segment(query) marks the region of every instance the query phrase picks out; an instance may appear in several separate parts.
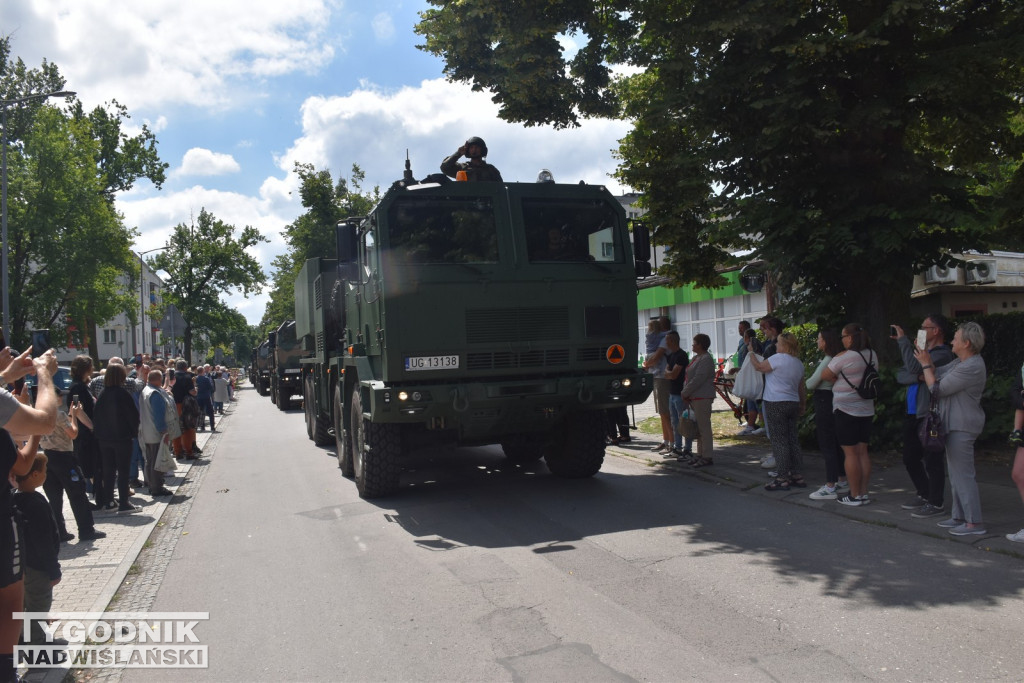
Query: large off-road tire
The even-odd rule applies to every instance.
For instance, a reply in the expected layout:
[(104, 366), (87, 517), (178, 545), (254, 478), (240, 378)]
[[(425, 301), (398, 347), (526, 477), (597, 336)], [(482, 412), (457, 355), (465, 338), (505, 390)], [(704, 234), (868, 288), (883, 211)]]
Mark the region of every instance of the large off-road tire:
[(304, 378), (303, 385), (303, 405), (304, 415), (307, 437), (312, 440), (314, 437), (314, 422), (315, 418), (314, 413), (315, 407), (311, 398), (312, 392), (312, 376), (308, 375)]
[(351, 416), (351, 432), (354, 475), (358, 492), (362, 498), (373, 498), (393, 494), (399, 487), (401, 440), (399, 425), (374, 423), (364, 417), (360, 388), (357, 384), (353, 389), (350, 406)]
[(262, 380), (263, 379), (258, 379), (256, 385), (257, 390), (259, 395), (264, 396), (264, 397), (268, 395), (268, 390), (267, 383)]
[(287, 389), (283, 389), (278, 382), (276, 387), (274, 403), (275, 402), (279, 410), (286, 411), (290, 405), (290, 393)]
[(336, 451), (339, 466), (343, 476), (350, 478), (354, 477), (351, 433), (345, 426), (341, 396), (342, 396), (342, 385), (340, 381), (335, 388), (333, 400), (333, 410)]
[(557, 476), (568, 478), (584, 478), (592, 476), (599, 471), (603, 462), (605, 447), (605, 439), (604, 416), (602, 411), (591, 410), (574, 413), (569, 415), (562, 429), (556, 431), (554, 438), (544, 449), (546, 462), (550, 471)]
[(552, 437), (547, 434), (518, 434), (502, 440), (501, 445), (506, 457), (510, 462), (518, 464), (529, 464), (537, 461), (544, 457), (544, 445)]
[(316, 446), (328, 446), (333, 442), (334, 438), (330, 431), (331, 427), (329, 419), (317, 416), (314, 411), (312, 430), (312, 437)]

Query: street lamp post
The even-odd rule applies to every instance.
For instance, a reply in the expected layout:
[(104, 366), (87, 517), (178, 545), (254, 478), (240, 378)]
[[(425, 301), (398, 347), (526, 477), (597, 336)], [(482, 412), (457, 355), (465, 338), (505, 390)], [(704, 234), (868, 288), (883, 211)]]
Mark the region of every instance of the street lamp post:
[(140, 321), (141, 329), (140, 334), (142, 343), (141, 353), (145, 354), (145, 341), (146, 337), (145, 316), (146, 305), (145, 288), (145, 263), (142, 257), (146, 254), (158, 251), (167, 250), (171, 246), (164, 246), (137, 253), (140, 260)]
[(0, 220), (2, 224), (0, 239), (2, 239), (2, 256), (0, 256), (0, 276), (2, 280), (3, 332), (8, 342), (12, 337), (12, 331), (10, 327), (10, 320), (8, 260), (9, 254), (7, 214), (7, 107), (37, 100), (43, 100), (53, 97), (69, 97), (77, 94), (72, 91), (54, 91), (54, 92), (34, 94), (8, 100), (0, 100), (0, 121), (2, 121), (2, 132), (0, 132), (0, 147), (2, 147), (2, 170), (0, 170), (0, 184), (2, 184), (2, 200), (0, 200)]

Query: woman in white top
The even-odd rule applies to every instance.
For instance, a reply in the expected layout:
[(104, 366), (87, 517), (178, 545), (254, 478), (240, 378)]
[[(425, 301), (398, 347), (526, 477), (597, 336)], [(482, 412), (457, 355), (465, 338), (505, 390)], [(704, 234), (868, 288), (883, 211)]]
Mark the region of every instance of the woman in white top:
[(842, 329), (841, 340), (845, 350), (832, 359), (822, 373), (822, 378), (833, 383), (833, 407), (838, 438), (844, 453), (844, 463), (850, 489), (847, 494), (837, 498), (838, 503), (850, 506), (860, 506), (868, 503), (867, 490), (871, 467), (868, 445), (874, 413), (874, 400), (860, 397), (857, 390), (869, 362), (877, 367), (877, 355), (871, 350), (869, 335), (859, 324), (852, 323)]
[(765, 386), (762, 403), (767, 429), (778, 471), (776, 478), (764, 486), (770, 491), (788, 491), (792, 485), (804, 489), (807, 485), (802, 473), (802, 454), (799, 443), (797, 424), (798, 418), (804, 413), (805, 391), (803, 366), (799, 358), (799, 342), (793, 333), (783, 332), (777, 336), (777, 353), (761, 361), (751, 354), (752, 363), (757, 370), (765, 374)]

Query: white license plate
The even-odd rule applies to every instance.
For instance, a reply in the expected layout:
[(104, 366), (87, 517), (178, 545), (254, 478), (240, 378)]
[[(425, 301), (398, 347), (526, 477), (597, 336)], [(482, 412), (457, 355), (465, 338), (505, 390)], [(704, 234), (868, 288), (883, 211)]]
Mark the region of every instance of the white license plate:
[(297, 374), (301, 373), (301, 369), (286, 369), (285, 372), (287, 374)]
[(442, 370), (459, 368), (459, 355), (442, 355), (440, 356), (406, 357), (405, 362), (405, 370), (410, 371)]

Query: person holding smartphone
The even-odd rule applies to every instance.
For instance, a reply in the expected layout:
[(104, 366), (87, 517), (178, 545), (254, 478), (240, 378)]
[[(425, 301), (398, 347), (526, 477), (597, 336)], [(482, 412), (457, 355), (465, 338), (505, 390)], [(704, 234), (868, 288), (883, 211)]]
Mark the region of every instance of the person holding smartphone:
[[(57, 369), (57, 362), (52, 350), (32, 360), (30, 349), (16, 356), (5, 346), (0, 352), (0, 469), (7, 480), (11, 475), (24, 476), (30, 471), (38, 448), (40, 436), (51, 432), (55, 428), (58, 399), (52, 378)], [(11, 488), (5, 481), (0, 486), (0, 678), (17, 679), (13, 652), (23, 625), (21, 619), (13, 619), (13, 613), (23, 611), (24, 597), (23, 557), (25, 552), (21, 528), (13, 514)], [(32, 372), (37, 376), (38, 395), (35, 407), (23, 402), (4, 388)], [(29, 438), (20, 449), (11, 437), (12, 432)]]
[(86, 423), (86, 428), (91, 428), (91, 424), (80, 401), (75, 398), (66, 410), (62, 407), (57, 414), (57, 425), (52, 433), (42, 438), (40, 445), (47, 457), (47, 476), (42, 486), (52, 511), (62, 542), (68, 542), (76, 537), (67, 530), (63, 509), (64, 496), (66, 492), (75, 520), (80, 541), (90, 541), (105, 537), (105, 532), (95, 530), (92, 508), (87, 497), (85, 475), (74, 453), (74, 440), (79, 436), (79, 422)]
[[(912, 517), (919, 518), (937, 517), (943, 514), (945, 482), (945, 457), (943, 452), (925, 452), (918, 436), (919, 421), (925, 419), (930, 409), (931, 395), (920, 364), (915, 356), (915, 350), (925, 350), (929, 352), (934, 366), (941, 367), (953, 361), (953, 350), (947, 343), (951, 336), (951, 327), (947, 318), (940, 313), (933, 313), (924, 320), (918, 333), (918, 342), (913, 342), (899, 325), (891, 325), (892, 338), (897, 341), (903, 364), (896, 377), (899, 383), (908, 386), (905, 418), (903, 432), (903, 462), (916, 490), (916, 497), (900, 505), (902, 509), (910, 511)], [(919, 342), (922, 338), (924, 342), (923, 347)]]

